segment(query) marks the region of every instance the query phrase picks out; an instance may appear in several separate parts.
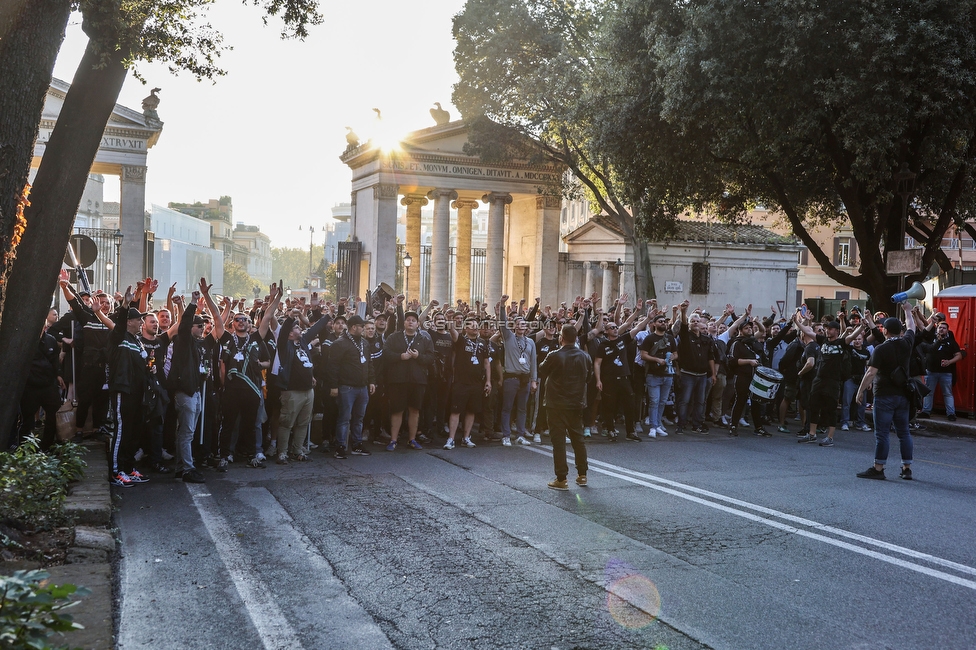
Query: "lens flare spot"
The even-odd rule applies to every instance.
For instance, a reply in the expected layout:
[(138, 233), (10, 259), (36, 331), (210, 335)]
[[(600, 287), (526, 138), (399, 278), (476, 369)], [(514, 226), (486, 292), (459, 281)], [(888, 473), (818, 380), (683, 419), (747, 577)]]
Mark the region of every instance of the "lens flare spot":
[(637, 574), (631, 574), (619, 578), (609, 585), (607, 597), (607, 606), (612, 617), (622, 626), (628, 629), (638, 629), (651, 624), (659, 616), (661, 604), (660, 595), (654, 583), (644, 576)]

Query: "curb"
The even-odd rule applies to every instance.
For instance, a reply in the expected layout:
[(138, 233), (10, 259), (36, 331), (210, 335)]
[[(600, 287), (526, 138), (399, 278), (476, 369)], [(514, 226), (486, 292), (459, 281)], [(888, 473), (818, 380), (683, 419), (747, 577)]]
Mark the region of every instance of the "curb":
[(115, 532), (111, 527), (112, 503), (111, 487), (107, 480), (108, 467), (104, 443), (91, 441), (84, 444), (89, 449), (84, 459), (88, 466), (82, 479), (70, 487), (65, 502), (65, 512), (76, 521), (73, 545), (67, 550), (66, 565), (47, 568), (51, 581), (57, 584), (68, 583), (88, 588), (91, 592), (68, 611), (76, 622), (85, 628), (64, 635), (64, 641), (71, 647), (80, 647), (89, 650), (112, 650), (114, 646), (114, 567), (112, 563), (117, 547)]

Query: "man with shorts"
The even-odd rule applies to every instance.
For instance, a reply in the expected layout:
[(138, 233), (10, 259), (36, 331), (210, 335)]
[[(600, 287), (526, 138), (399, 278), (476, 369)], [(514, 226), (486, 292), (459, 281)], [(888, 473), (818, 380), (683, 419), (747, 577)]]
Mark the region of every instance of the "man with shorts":
[(450, 323), (450, 334), (454, 341), (453, 389), (450, 407), (449, 426), (449, 437), (443, 449), (451, 450), (455, 448), (455, 436), (461, 413), (465, 414), (463, 444), (470, 448), (476, 447), (470, 436), (475, 417), (482, 412), (485, 399), (491, 392), (491, 382), (489, 374), (490, 353), (488, 343), (480, 337), (478, 318), (468, 317), (464, 322), (463, 336), (458, 335), (454, 322)]
[(431, 340), (427, 334), (419, 330), (419, 315), (414, 311), (406, 311), (403, 318), (403, 330), (398, 331), (389, 337), (384, 347), (383, 355), (387, 381), (391, 414), (391, 440), (386, 449), (391, 452), (396, 449), (404, 411), (406, 411), (409, 438), (407, 445), (412, 449), (419, 450), (423, 448), (416, 440), (420, 410), (423, 405), (428, 370), (434, 359), (434, 352)]

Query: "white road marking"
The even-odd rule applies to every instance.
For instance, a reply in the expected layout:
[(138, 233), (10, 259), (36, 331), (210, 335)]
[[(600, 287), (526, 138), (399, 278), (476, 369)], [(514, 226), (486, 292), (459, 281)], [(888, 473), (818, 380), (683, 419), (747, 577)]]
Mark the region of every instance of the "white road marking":
[[(590, 470), (649, 488), (787, 532), (819, 541), (971, 589), (976, 591), (976, 582), (860, 546), (793, 526), (696, 496), (701, 495), (817, 530), (853, 540), (889, 551), (972, 575), (976, 575), (976, 568), (971, 567), (931, 555), (778, 511), (713, 492), (597, 460), (588, 457)], [(522, 448), (552, 458), (551, 446), (534, 446)], [(567, 452), (567, 457), (572, 458), (573, 454)]]
[[(250, 554), (242, 549), (235, 535), (220, 512), (214, 500), (194, 498), (194, 503), (235, 586), (259, 635), (266, 650), (298, 650), (303, 648), (300, 640), (275, 602), (271, 592), (250, 568), (252, 561)], [(210, 496), (201, 485), (185, 484), (192, 497)]]

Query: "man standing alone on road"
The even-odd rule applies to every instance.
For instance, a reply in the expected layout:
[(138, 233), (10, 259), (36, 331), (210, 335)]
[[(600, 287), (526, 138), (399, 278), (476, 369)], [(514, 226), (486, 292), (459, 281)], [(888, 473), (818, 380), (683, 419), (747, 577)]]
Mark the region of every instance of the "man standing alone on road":
[(910, 379), (909, 364), (915, 336), (915, 323), (907, 303), (901, 303), (906, 314), (907, 330), (902, 337), (902, 323), (892, 316), (884, 320), (882, 325), (885, 341), (876, 347), (868, 363), (868, 367), (857, 393), (857, 404), (863, 403), (865, 390), (873, 383), (874, 395), (874, 408), (873, 412), (876, 442), (874, 465), (856, 475), (861, 478), (885, 480), (884, 468), (889, 452), (889, 435), (892, 424), (899, 438), (902, 461), (901, 479), (912, 480), (913, 441), (909, 429), (909, 401), (907, 383)]
[(574, 451), (577, 474), (576, 484), (580, 486), (587, 485), (587, 458), (583, 435), (583, 411), (586, 405), (586, 394), (587, 382), (593, 366), (588, 354), (576, 347), (577, 333), (573, 325), (566, 324), (561, 331), (559, 341), (561, 347), (548, 355), (539, 368), (540, 377), (546, 382), (545, 403), (549, 419), (550, 439), (553, 449), (555, 480), (548, 483), (549, 488), (557, 490), (568, 490), (568, 468), (566, 452), (566, 437), (569, 436)]

